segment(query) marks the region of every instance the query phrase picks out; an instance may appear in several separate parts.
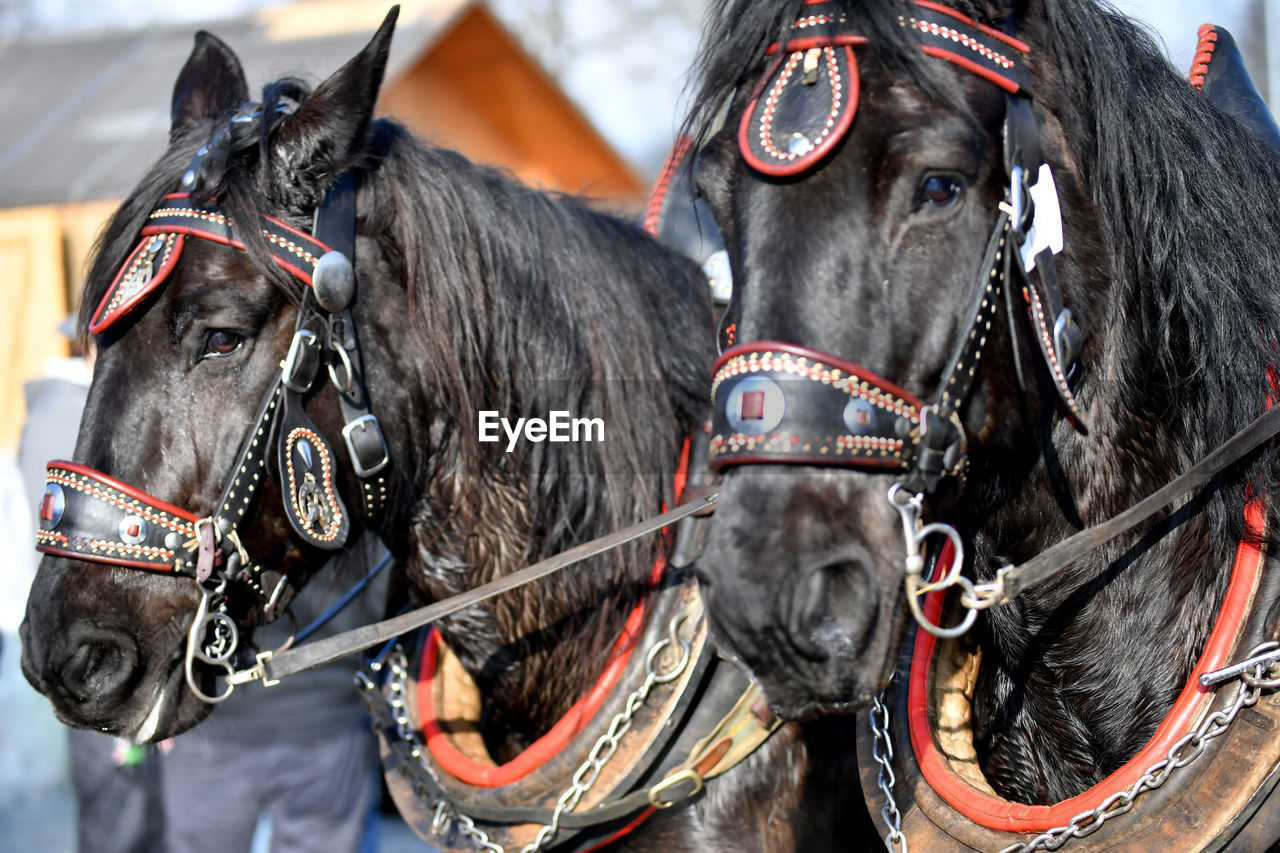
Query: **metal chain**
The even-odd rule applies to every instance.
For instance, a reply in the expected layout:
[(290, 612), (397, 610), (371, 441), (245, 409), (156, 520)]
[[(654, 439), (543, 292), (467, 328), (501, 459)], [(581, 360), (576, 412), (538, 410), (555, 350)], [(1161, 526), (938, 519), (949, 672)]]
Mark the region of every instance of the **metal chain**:
[[(654, 686), (675, 680), (686, 668), (691, 657), (691, 643), (679, 636), (679, 629), (689, 612), (682, 609), (671, 623), (666, 637), (651, 648), (646, 658), (646, 677), (640, 686), (630, 694), (622, 711), (613, 718), (607, 731), (594, 745), (587, 758), (574, 774), (568, 789), (558, 798), (551, 822), (540, 831), (534, 841), (522, 848), (521, 853), (537, 853), (559, 830), (559, 822), (564, 812), (571, 811), (596, 780), (602, 767), (615, 753), (621, 738), (631, 727), (634, 715), (643, 705)], [(658, 660), (668, 648), (677, 648), (677, 642), (681, 653), (675, 664), (664, 670), (658, 669)]]
[[(562, 815), (573, 810), (595, 783), (602, 769), (615, 753), (622, 738), (631, 728), (634, 716), (643, 705), (654, 687), (677, 680), (689, 665), (692, 655), (691, 642), (679, 636), (680, 629), (693, 611), (685, 607), (674, 616), (668, 628), (667, 636), (652, 646), (646, 655), (646, 678), (628, 697), (622, 710), (613, 717), (607, 730), (594, 744), (586, 759), (573, 775), (569, 786), (557, 800), (550, 823), (542, 827), (533, 841), (521, 848), (520, 853), (538, 853), (559, 832)], [(409, 746), (410, 755), (424, 768), (431, 772), (430, 765), (423, 760), (422, 743), (409, 716), (405, 699), (408, 672), (407, 659), (403, 648), (398, 645), (385, 663), (391, 672), (386, 680), (388, 692), (386, 699), (395, 720), (397, 736)], [(485, 853), (506, 853), (505, 848), (490, 839), (472, 820), (445, 799), (435, 801), (432, 833), (442, 836), (450, 823)], [(679, 658), (663, 665), (662, 659), (670, 649), (679, 649)], [(366, 681), (366, 689), (372, 689), (372, 684)]]
[(870, 715), (870, 724), (874, 736), (873, 755), (879, 767), (877, 783), (885, 798), (885, 804), (880, 813), (889, 829), (884, 838), (886, 848), (890, 851), (900, 850), (905, 853), (909, 850), (907, 840), (901, 829), (901, 815), (892, 791), (897, 779), (893, 769), (894, 749), (890, 731), (890, 717), (888, 708), (883, 702), (883, 693), (874, 697)]
[(1130, 811), (1136, 798), (1144, 793), (1161, 788), (1176, 771), (1189, 765), (1203, 754), (1209, 742), (1225, 733), (1243, 709), (1257, 704), (1263, 690), (1280, 686), (1280, 647), (1275, 643), (1265, 643), (1254, 648), (1246, 657), (1250, 659), (1270, 651), (1268, 658), (1256, 662), (1251, 671), (1239, 674), (1240, 681), (1229, 705), (1208, 715), (1197, 728), (1172, 745), (1164, 758), (1152, 764), (1130, 788), (1112, 794), (1098, 806), (1075, 816), (1064, 826), (1053, 828), (1030, 840), (1007, 847), (1000, 853), (1029, 853), (1040, 850), (1057, 850), (1073, 838), (1083, 838), (1098, 830), (1106, 821)]

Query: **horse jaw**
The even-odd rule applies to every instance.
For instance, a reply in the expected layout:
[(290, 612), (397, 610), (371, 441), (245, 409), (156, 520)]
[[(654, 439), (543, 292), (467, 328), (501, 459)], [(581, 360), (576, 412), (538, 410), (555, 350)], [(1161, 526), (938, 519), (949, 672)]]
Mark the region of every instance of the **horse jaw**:
[[(44, 557), (34, 581), (19, 634), (22, 647), (21, 667), (29, 683), (49, 700), (56, 717), (68, 725), (125, 737), (139, 743), (161, 740), (191, 728), (207, 716), (211, 707), (186, 689), (183, 663), (187, 629), (196, 608), (187, 584), (173, 584), (174, 579), (54, 557)], [(110, 614), (133, 614), (129, 619), (111, 619)]]
[[(881, 491), (881, 479), (842, 471), (768, 466), (734, 469), (725, 478), (716, 519), (697, 567), (714, 635), (723, 652), (746, 666), (761, 685), (773, 711), (785, 719), (805, 719), (827, 712), (853, 711), (867, 706), (885, 686), (892, 671), (906, 623), (903, 599), (901, 525)], [(761, 523), (761, 519), (785, 519), (790, 523)], [(895, 555), (887, 561), (874, 555)]]

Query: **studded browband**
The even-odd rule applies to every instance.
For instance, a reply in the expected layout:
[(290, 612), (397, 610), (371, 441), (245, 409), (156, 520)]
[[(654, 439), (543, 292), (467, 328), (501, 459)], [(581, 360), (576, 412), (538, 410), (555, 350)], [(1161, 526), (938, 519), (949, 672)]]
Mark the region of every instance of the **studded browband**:
[[(314, 388), (324, 366), (339, 396), (345, 425), (342, 434), (369, 519), (377, 519), (387, 507), (389, 453), (376, 418), (370, 413), (358, 340), (348, 307), (354, 295), (355, 175), (341, 175), (315, 214), (314, 237), (262, 214), (257, 222), (274, 262), (310, 286), (300, 308), (290, 351), (263, 396), (214, 513), (203, 519), (81, 464), (51, 461), (36, 546), (42, 552), (79, 559), (194, 576), (203, 583), (214, 573), (248, 585), (270, 620), (287, 601), (285, 577), (252, 561), (236, 534), (274, 461), (286, 513), (295, 532), (307, 543), (329, 551), (342, 548), (350, 532), (350, 518), (336, 487), (337, 462), (329, 443), (303, 410), (303, 398)], [(187, 237), (199, 237), (243, 250), (246, 245), (232, 222), (214, 202), (197, 203), (188, 192), (168, 195), (148, 217), (140, 244), (130, 254), (92, 317), (89, 331), (99, 335), (145, 305), (175, 267)], [(192, 185), (208, 146), (194, 160), (183, 185)]]
[[(1067, 379), (1083, 338), (1060, 294), (1053, 255), (1062, 249), (1061, 220), (1051, 172), (1043, 160), (1036, 121), (1030, 107), (1030, 75), (1024, 63), (1028, 45), (936, 2), (914, 0), (898, 21), (920, 41), (921, 50), (991, 82), (1006, 92), (1005, 163), (1011, 182), (988, 242), (965, 317), (936, 391), (926, 404), (884, 379), (841, 358), (790, 344), (754, 341), (726, 351), (715, 367), (710, 463), (716, 470), (747, 463), (792, 463), (903, 471), (903, 483), (915, 492), (933, 492), (944, 477), (962, 478), (965, 467), (965, 436), (958, 412), (967, 398), (1002, 298), (1009, 315), (1016, 373), (1025, 385), (1016, 338), (1014, 294), (1022, 295), (1037, 344), (1060, 400), (1080, 430), (1086, 426)], [(854, 47), (868, 43), (867, 37), (847, 31), (848, 19), (830, 0), (806, 0), (786, 40), (769, 46), (765, 54), (778, 58), (768, 67), (739, 124), (739, 148), (750, 167), (768, 176), (792, 177), (817, 167), (849, 130), (858, 107), (859, 79)], [(731, 303), (723, 322), (736, 325), (736, 305)]]

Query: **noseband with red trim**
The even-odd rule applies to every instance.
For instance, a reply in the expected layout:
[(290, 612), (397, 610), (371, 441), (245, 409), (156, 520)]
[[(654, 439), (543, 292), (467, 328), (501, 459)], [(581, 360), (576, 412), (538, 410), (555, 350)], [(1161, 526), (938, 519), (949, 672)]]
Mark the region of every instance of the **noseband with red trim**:
[[(303, 297), (290, 350), (263, 395), (214, 510), (204, 519), (82, 464), (51, 461), (37, 537), (38, 551), (63, 557), (195, 577), (205, 596), (200, 612), (223, 638), (204, 637), (203, 625), (192, 625), (194, 654), (211, 663), (225, 663), (235, 650), (234, 625), (227, 615), (227, 581), (249, 591), (266, 621), (280, 615), (293, 592), (284, 574), (253, 561), (237, 535), (263, 480), (274, 473), (280, 483), (286, 517), (301, 540), (320, 549), (335, 550), (345, 545), (352, 522), (335, 483), (339, 468), (333, 448), (303, 410), (303, 397), (314, 389), (324, 365), (338, 394), (344, 422), (342, 438), (360, 486), (366, 517), (376, 521), (387, 507), (389, 454), (378, 421), (370, 412), (359, 345), (348, 308), (354, 295), (355, 174), (341, 175), (315, 214), (314, 237), (261, 213), (256, 223), (273, 262), (310, 287)], [(223, 128), (196, 156), (182, 181), (185, 192), (168, 195), (146, 219), (140, 244), (131, 252), (90, 320), (89, 332), (100, 335), (144, 308), (175, 268), (187, 238), (195, 237), (245, 250), (244, 236), (215, 202), (197, 202), (193, 195), (205, 159), (220, 146), (232, 145), (236, 135)], [(249, 104), (227, 126), (239, 131), (260, 113), (258, 104)]]
[[(1051, 174), (1041, 155), (1036, 122), (1030, 108), (1030, 76), (1023, 61), (1028, 45), (930, 0), (918, 0), (899, 19), (928, 56), (946, 60), (997, 85), (1006, 92), (1005, 162), (1011, 183), (990, 235), (969, 304), (939, 386), (926, 404), (877, 375), (843, 359), (803, 347), (772, 342), (751, 342), (726, 350), (714, 369), (711, 463), (716, 470), (751, 463), (794, 463), (902, 472), (902, 484), (913, 493), (933, 492), (944, 477), (961, 478), (965, 467), (965, 434), (958, 414), (972, 388), (976, 370), (1003, 297), (1012, 322), (1015, 295), (1009, 282), (1017, 279), (1043, 359), (1061, 401), (1082, 430), (1085, 424), (1066, 379), (1082, 342), (1070, 311), (1063, 307), (1053, 257), (1061, 248), (1061, 221)], [(847, 19), (831, 1), (807, 0), (786, 42), (770, 45), (766, 55), (779, 57), (768, 68), (741, 120), (738, 135), (740, 151), (750, 167), (768, 176), (793, 177), (812, 169), (834, 149), (852, 125), (858, 107), (859, 77), (854, 47), (868, 43), (867, 37), (846, 31)], [(724, 323), (736, 324), (735, 305), (729, 306)], [(1015, 370), (1022, 376), (1015, 340)]]

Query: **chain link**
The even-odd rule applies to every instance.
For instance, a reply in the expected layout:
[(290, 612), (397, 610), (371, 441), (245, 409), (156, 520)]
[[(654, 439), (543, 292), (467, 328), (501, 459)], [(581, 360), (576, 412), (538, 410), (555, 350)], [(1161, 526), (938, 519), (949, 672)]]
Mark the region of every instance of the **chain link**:
[(888, 827), (888, 831), (884, 837), (886, 848), (890, 851), (900, 850), (904, 853), (908, 851), (907, 839), (901, 830), (901, 815), (892, 791), (897, 779), (893, 769), (894, 749), (890, 731), (890, 717), (888, 707), (882, 702), (884, 693), (874, 697), (870, 715), (870, 722), (874, 737), (873, 756), (879, 767), (877, 783), (885, 798), (885, 804), (881, 811), (881, 815)]
[[(1173, 744), (1163, 758), (1151, 765), (1131, 787), (1110, 795), (1097, 807), (1074, 816), (1066, 825), (1048, 830), (1032, 839), (1004, 848), (1000, 853), (1029, 853), (1042, 850), (1058, 850), (1073, 838), (1083, 838), (1095, 832), (1107, 821), (1130, 811), (1136, 798), (1142, 794), (1161, 788), (1176, 771), (1189, 765), (1201, 756), (1210, 742), (1226, 733), (1243, 709), (1255, 705), (1264, 690), (1280, 685), (1280, 662), (1274, 659), (1268, 662), (1257, 662), (1251, 672), (1241, 673), (1239, 683), (1229, 705), (1210, 714), (1193, 730)], [(1266, 650), (1275, 650), (1275, 643), (1259, 645), (1246, 656), (1253, 657)]]
[[(692, 643), (678, 634), (692, 611), (686, 608), (676, 614), (669, 625), (667, 636), (650, 648), (646, 656), (646, 674), (644, 680), (627, 698), (621, 711), (613, 717), (607, 730), (593, 745), (586, 759), (575, 771), (568, 787), (558, 798), (549, 823), (541, 828), (534, 840), (521, 848), (520, 853), (538, 853), (559, 833), (561, 817), (574, 809), (596, 782), (601, 771), (616, 752), (621, 740), (631, 728), (635, 715), (645, 703), (654, 687), (676, 680), (688, 668), (692, 655)], [(407, 657), (402, 647), (398, 645), (386, 661), (388, 670), (386, 703), (390, 706), (398, 738), (407, 745), (411, 756), (435, 778), (430, 764), (423, 760), (423, 744), (419, 739), (405, 701), (408, 674)], [(446, 800), (440, 799), (434, 803), (433, 833), (442, 837), (450, 824), (485, 853), (506, 853), (505, 848), (492, 840), (471, 819)], [(423, 783), (415, 783), (415, 792), (423, 799), (429, 799)]]

